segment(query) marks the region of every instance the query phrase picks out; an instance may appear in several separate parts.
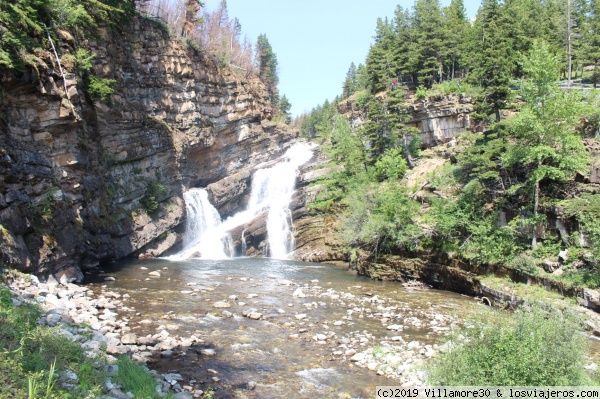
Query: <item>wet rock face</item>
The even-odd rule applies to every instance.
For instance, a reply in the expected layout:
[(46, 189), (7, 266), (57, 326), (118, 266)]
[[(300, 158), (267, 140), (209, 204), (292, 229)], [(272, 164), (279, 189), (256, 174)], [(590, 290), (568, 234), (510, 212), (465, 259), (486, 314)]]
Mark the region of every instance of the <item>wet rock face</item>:
[[(82, 80), (67, 65), (64, 83), (52, 58), (46, 58), (47, 69), (20, 75), (7, 73), (1, 76), (3, 94), (0, 98), (0, 260), (28, 272), (55, 273), (72, 268), (90, 268), (105, 260), (117, 259), (132, 255), (157, 256), (179, 241), (178, 230), (185, 217), (185, 208), (181, 194), (187, 187), (209, 186), (213, 201), (224, 216), (234, 213), (244, 206), (244, 197), (249, 191), (251, 171), (259, 164), (280, 156), (295, 137), (295, 133), (269, 121), (272, 111), (264, 88), (258, 79), (234, 74), (217, 66), (208, 55), (187, 47), (149, 20), (134, 18), (124, 32), (106, 29), (101, 37), (88, 42), (95, 56), (92, 74), (98, 77), (116, 80), (111, 104), (89, 100)], [(72, 42), (58, 40), (59, 54), (73, 53)]]

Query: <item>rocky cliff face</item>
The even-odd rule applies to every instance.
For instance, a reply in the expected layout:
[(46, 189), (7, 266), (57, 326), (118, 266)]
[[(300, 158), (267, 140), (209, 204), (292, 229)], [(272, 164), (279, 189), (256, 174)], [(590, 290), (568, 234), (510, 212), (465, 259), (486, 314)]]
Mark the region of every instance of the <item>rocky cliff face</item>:
[[(98, 76), (117, 80), (111, 104), (90, 100), (85, 94), (83, 81), (66, 65), (66, 80), (62, 79), (51, 53), (39, 55), (47, 63), (47, 69), (18, 75), (3, 73), (0, 103), (0, 260), (23, 270), (38, 273), (56, 273), (68, 279), (82, 278), (80, 270), (96, 266), (100, 261), (118, 259), (131, 255), (156, 256), (178, 242), (177, 230), (186, 215), (181, 193), (189, 187), (208, 186), (213, 202), (225, 216), (241, 208), (248, 192), (252, 170), (258, 165), (281, 155), (296, 134), (270, 121), (272, 111), (262, 84), (256, 79), (221, 68), (206, 54), (182, 43), (152, 21), (136, 18), (122, 31), (104, 29), (100, 38), (88, 43), (95, 55), (93, 73)], [(60, 33), (59, 55), (74, 51), (74, 40), (66, 33)]]
[[(461, 95), (447, 95), (423, 100), (419, 100), (412, 98), (407, 98), (407, 114), (408, 118), (407, 125), (419, 129), (422, 148), (428, 148), (451, 141), (471, 127), (470, 115), (473, 111), (472, 100)], [(353, 98), (341, 102), (338, 106), (338, 111), (349, 119), (354, 129), (363, 124), (367, 117), (365, 110), (358, 106)]]

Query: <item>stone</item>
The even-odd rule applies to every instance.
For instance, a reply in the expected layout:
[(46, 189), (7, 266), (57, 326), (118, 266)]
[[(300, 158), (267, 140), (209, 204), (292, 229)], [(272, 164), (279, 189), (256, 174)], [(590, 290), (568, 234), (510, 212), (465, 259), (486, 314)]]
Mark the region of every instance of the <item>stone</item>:
[(126, 333), (128, 334), (124, 334), (121, 338), (121, 343), (124, 344), (136, 344), (138, 339), (136, 335), (132, 333)]
[(231, 306), (232, 305), (228, 302), (223, 301), (219, 301), (214, 303), (213, 302), (213, 307), (218, 308), (230, 308)]
[(158, 271), (153, 271), (147, 274), (150, 276), (153, 277), (161, 277), (161, 273)]

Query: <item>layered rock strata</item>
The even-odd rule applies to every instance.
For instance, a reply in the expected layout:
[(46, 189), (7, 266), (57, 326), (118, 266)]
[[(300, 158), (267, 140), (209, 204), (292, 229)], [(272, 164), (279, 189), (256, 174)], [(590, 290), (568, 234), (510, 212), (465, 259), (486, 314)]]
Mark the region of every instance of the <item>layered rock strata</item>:
[(272, 109), (262, 83), (249, 75), (242, 76), (219, 66), (207, 55), (173, 37), (156, 23), (142, 18), (135, 18), (122, 30), (103, 28), (98, 38), (87, 43), (94, 54), (92, 75), (116, 81), (110, 103), (92, 100), (86, 92), (83, 76), (67, 63), (65, 55), (75, 51), (75, 41), (64, 31), (58, 44), (66, 73), (64, 82), (50, 53), (40, 55), (47, 68), (20, 74), (1, 74), (2, 90), (0, 101), (0, 260), (25, 271), (40, 273), (56, 273), (69, 279), (81, 279), (80, 269), (92, 268), (101, 261), (117, 259), (132, 255), (157, 256), (178, 242), (177, 229), (186, 215), (181, 193), (189, 187), (209, 186), (213, 202), (225, 216), (244, 206), (253, 167), (282, 155), (295, 135), (285, 127), (271, 122)]

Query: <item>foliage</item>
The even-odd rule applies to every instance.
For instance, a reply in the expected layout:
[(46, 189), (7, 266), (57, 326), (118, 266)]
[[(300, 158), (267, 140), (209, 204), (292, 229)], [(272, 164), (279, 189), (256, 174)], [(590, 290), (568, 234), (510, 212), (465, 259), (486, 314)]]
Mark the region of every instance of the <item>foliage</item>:
[(22, 0), (18, 1), (0, 1), (0, 67), (23, 70), (26, 66), (36, 68), (41, 63), (35, 54), (42, 52), (47, 47), (46, 32), (52, 33), (50, 27), (68, 29), (76, 33), (95, 28), (99, 24), (115, 24), (130, 16), (134, 9), (133, 0), (83, 0), (79, 1), (69, 0)]
[(122, 384), (123, 387), (126, 392), (132, 392), (136, 398), (159, 398), (156, 389), (156, 380), (150, 375), (145, 367), (136, 363), (127, 357), (119, 357), (117, 364), (118, 368), (117, 381)]
[(114, 86), (116, 81), (112, 79), (102, 78), (97, 77), (90, 74), (86, 88), (87, 93), (92, 101), (101, 101), (110, 104), (112, 103), (112, 96), (114, 93)]
[[(581, 197), (563, 201), (562, 204), (565, 208), (565, 213), (570, 216), (575, 216), (580, 226), (581, 231), (589, 242), (589, 249), (595, 259), (600, 259), (600, 226), (597, 221), (600, 220), (600, 195), (594, 194), (583, 193)], [(574, 241), (579, 243), (579, 240)]]
[(591, 384), (591, 379), (583, 367), (586, 352), (585, 339), (579, 332), (581, 327), (569, 318), (558, 313), (548, 313), (535, 307), (529, 312), (520, 310), (511, 315), (499, 312), (493, 315), (486, 314), (473, 319), (469, 324), (459, 330), (448, 343), (449, 350), (434, 360), (429, 370), (429, 382), (433, 385), (469, 385), (558, 386), (581, 385)]
[(272, 48), (265, 33), (258, 36), (256, 48), (259, 76), (261, 80), (266, 86), (271, 103), (275, 106), (277, 106), (279, 102), (278, 85), (279, 81), (277, 57)]
[(407, 168), (407, 164), (401, 148), (396, 147), (385, 150), (384, 154), (377, 160), (374, 166), (376, 178), (381, 181), (386, 180), (397, 180), (401, 178), (405, 175)]
[(528, 255), (524, 254), (520, 254), (511, 261), (510, 266), (514, 269), (523, 273), (530, 275), (535, 275), (538, 271), (537, 264), (536, 260), (532, 257)]
[(159, 210), (160, 206), (160, 197), (164, 196), (167, 192), (167, 187), (156, 181), (151, 180), (147, 185), (145, 195), (140, 199), (140, 203), (145, 210), (148, 214), (152, 214)]
[(421, 230), (415, 223), (414, 219), (420, 204), (409, 197), (402, 186), (394, 182), (374, 183), (368, 182), (354, 184), (342, 203), (347, 207), (341, 217), (340, 236), (347, 245), (363, 247), (371, 250), (375, 254), (381, 251), (389, 252), (394, 249), (413, 251), (419, 248)]
[(60, 387), (55, 385), (55, 373), (66, 370), (70, 370), (79, 373), (81, 369), (87, 368), (89, 372), (86, 378), (81, 380), (86, 382), (86, 386), (80, 386), (75, 389), (84, 396), (91, 389), (95, 389), (103, 384), (103, 374), (90, 364), (91, 360), (86, 357), (83, 350), (80, 346), (63, 335), (58, 330), (40, 326), (36, 323), (41, 314), (40, 309), (36, 306), (24, 304), (18, 307), (13, 305), (11, 292), (6, 287), (0, 286), (0, 295), (0, 346), (0, 397), (26, 397), (26, 391), (30, 397), (58, 398), (69, 397), (69, 393), (63, 392)]

